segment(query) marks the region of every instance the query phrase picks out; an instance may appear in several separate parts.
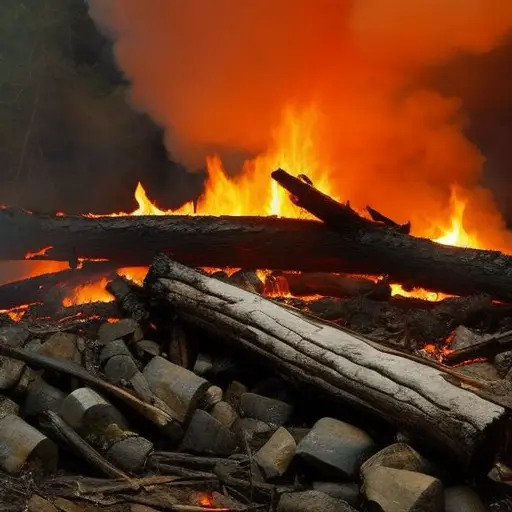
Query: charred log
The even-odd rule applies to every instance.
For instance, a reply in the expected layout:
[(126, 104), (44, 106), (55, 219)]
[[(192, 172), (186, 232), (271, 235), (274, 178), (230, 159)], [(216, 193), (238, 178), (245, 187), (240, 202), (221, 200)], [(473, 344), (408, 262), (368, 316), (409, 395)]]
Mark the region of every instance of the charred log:
[(149, 315), (145, 294), (141, 286), (139, 286), (123, 276), (117, 276), (116, 278), (108, 283), (106, 287), (108, 292), (115, 298), (120, 309), (126, 314), (130, 316), (137, 321), (141, 321), (147, 319)]
[(377, 413), (408, 431), (413, 436), (425, 440), (464, 464), (482, 464), (485, 470), (501, 442), (507, 416), (504, 408), (456, 386), (448, 385), (438, 369), (404, 357), (377, 349), (375, 344), (358, 335), (352, 334), (229, 284), (215, 279), (170, 260), (163, 254), (155, 258), (145, 283), (154, 296), (171, 306), (182, 319), (215, 335), (268, 361), (290, 378), (312, 385), (328, 396), (344, 400), (371, 413)]
[(78, 270), (71, 269), (58, 272), (45, 274), (13, 282), (0, 286), (0, 309), (11, 309), (24, 304), (31, 304), (45, 301), (61, 303), (63, 299), (71, 293), (75, 288), (104, 277), (114, 278), (114, 270), (111, 263), (88, 263), (82, 268)]
[[(27, 253), (49, 247), (41, 258), (68, 261), (75, 254), (88, 260), (105, 259), (118, 266), (148, 265), (156, 252), (166, 252), (176, 260), (195, 267), (228, 267), (354, 273), (369, 275), (388, 275), (390, 281), (426, 288), (453, 295), (467, 295), (475, 293), (486, 293), (501, 301), (512, 301), (512, 257), (498, 252), (445, 246), (425, 239), (404, 235), (358, 216), (355, 211), (328, 198), (328, 214), (317, 213), (327, 219), (336, 232), (316, 221), (265, 217), (140, 216), (92, 218), (37, 215), (10, 209), (0, 210), (0, 225), (5, 241), (0, 248), (0, 259), (24, 259)], [(309, 193), (321, 194), (309, 185), (297, 180)]]

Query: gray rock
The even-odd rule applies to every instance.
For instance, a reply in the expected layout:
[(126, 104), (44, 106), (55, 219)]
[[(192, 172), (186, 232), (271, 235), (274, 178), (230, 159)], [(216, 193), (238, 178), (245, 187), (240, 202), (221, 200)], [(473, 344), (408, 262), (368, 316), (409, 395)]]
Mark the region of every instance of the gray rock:
[(475, 333), (466, 327), (461, 325), (454, 330), (453, 335), (453, 340), (450, 346), (450, 348), (454, 350), (458, 350), (470, 347), (482, 341), (483, 337), (479, 334)]
[(266, 480), (268, 480), (283, 476), (288, 469), (295, 455), (296, 449), (296, 445), (295, 441), (289, 432), (285, 428), (280, 427), (260, 450), (255, 454), (254, 459), (260, 468)]
[(257, 274), (257, 272), (253, 270), (246, 270), (242, 269), (235, 272), (230, 276), (229, 281), (234, 284), (248, 291), (255, 293), (262, 294), (264, 291), (264, 284)]
[(375, 443), (368, 434), (359, 428), (332, 418), (322, 418), (317, 422), (306, 436), (302, 439), (297, 448), (297, 455), (308, 465), (314, 467), (327, 477), (341, 477), (351, 479), (356, 477), (362, 464), (375, 450)]
[(220, 401), (216, 403), (210, 412), (211, 415), (221, 423), (230, 429), (238, 417), (236, 412), (232, 406), (228, 403), (224, 401)]
[(440, 480), (420, 473), (379, 466), (375, 466), (365, 471), (362, 491), (367, 501), (371, 504), (379, 506), (382, 512), (444, 512), (444, 504), (443, 486)]
[(142, 372), (153, 394), (155, 395), (176, 412), (178, 421), (185, 422), (198, 406), (200, 401), (210, 386), (209, 382), (190, 371), (180, 366), (174, 364), (160, 356), (156, 356), (148, 363)]
[(135, 320), (129, 318), (125, 318), (113, 323), (103, 323), (99, 329), (98, 333), (99, 343), (106, 344), (115, 340), (124, 339), (129, 339), (129, 341), (140, 341), (142, 338), (142, 331), (139, 325)]
[(358, 512), (347, 503), (332, 497), (322, 492), (313, 490), (299, 492), (291, 492), (283, 493), (279, 501), (277, 508), (277, 512)]
[(359, 485), (355, 483), (322, 482), (313, 482), (313, 489), (324, 493), (332, 497), (347, 502), (350, 506), (358, 507), (360, 500), (360, 496)]
[(10, 325), (6, 326), (0, 327), (0, 338), (2, 342), (14, 347), (22, 347), (29, 337), (30, 333), (26, 328), (20, 325)]
[(78, 349), (77, 342), (77, 337), (75, 334), (64, 332), (57, 332), (49, 337), (40, 347), (38, 351), (40, 354), (67, 360), (72, 361), (78, 364), (81, 362), (81, 355)]
[(242, 416), (247, 417), (254, 418), (270, 424), (281, 426), (287, 423), (290, 419), (293, 413), (293, 407), (289, 404), (285, 402), (252, 393), (244, 393), (240, 398), (240, 411)]
[(494, 365), (498, 371), (498, 372), (501, 377), (505, 377), (508, 374), (512, 367), (512, 351), (508, 351), (499, 354), (494, 357), (493, 362)]
[(252, 418), (241, 418), (236, 421), (232, 426), (232, 430), (239, 435), (245, 435), (249, 441), (256, 435), (263, 434), (267, 434), (271, 435), (275, 429), (270, 425), (259, 420)]
[(487, 380), (500, 380), (500, 376), (498, 371), (494, 365), (488, 362), (475, 362), (468, 365), (463, 365), (457, 368), (457, 372), (458, 371), (469, 376)]
[(133, 435), (121, 440), (112, 445), (106, 454), (106, 458), (119, 468), (132, 473), (139, 473), (144, 469), (148, 455), (153, 451), (153, 444), (148, 440), (137, 435)]
[(139, 371), (131, 355), (117, 355), (109, 358), (104, 367), (104, 372), (109, 381), (117, 384), (123, 381), (130, 381)]
[(181, 450), (192, 453), (220, 456), (228, 456), (232, 454), (237, 447), (237, 439), (235, 434), (225, 426), (205, 411), (197, 409), (192, 416), (181, 445)]
[(484, 505), (479, 496), (474, 490), (467, 486), (453, 486), (445, 489), (444, 498), (445, 503), (444, 508), (445, 512), (485, 512), (489, 509)]
[(361, 473), (364, 477), (364, 472), (376, 466), (380, 466), (417, 472), (421, 473), (432, 474), (433, 468), (430, 462), (419, 454), (419, 453), (407, 444), (403, 443), (395, 443), (378, 452), (368, 459), (361, 467)]

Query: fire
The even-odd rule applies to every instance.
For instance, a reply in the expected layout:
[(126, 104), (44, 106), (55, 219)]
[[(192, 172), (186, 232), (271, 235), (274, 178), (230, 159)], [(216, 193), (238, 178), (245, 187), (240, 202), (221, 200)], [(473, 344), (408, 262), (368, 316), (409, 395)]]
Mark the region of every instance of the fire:
[(94, 302), (111, 302), (113, 299), (106, 289), (108, 282), (108, 278), (102, 278), (100, 280), (82, 285), (75, 289), (72, 296), (66, 297), (63, 301), (63, 306), (68, 307), (70, 306), (84, 304)]
[(45, 246), (47, 247), (43, 247), (41, 250), (34, 252), (29, 252), (28, 251), (24, 258), (28, 260), (33, 259), (39, 257), (43, 257), (47, 255), (48, 251), (52, 249), (54, 247), (50, 246)]

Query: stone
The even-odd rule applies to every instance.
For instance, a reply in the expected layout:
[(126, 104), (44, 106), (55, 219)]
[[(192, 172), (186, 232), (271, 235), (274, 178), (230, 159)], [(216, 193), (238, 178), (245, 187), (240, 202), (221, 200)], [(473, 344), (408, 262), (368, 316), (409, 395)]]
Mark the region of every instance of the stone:
[(264, 284), (262, 280), (258, 277), (257, 271), (253, 270), (248, 270), (240, 269), (232, 274), (229, 278), (230, 282), (250, 292), (261, 294), (264, 292)]
[(512, 351), (507, 351), (496, 355), (493, 359), (493, 363), (499, 373), (500, 377), (505, 377), (510, 371), (512, 367)]
[(148, 506), (140, 504), (131, 504), (129, 510), (129, 512), (159, 512), (158, 510)]
[(192, 416), (181, 445), (181, 450), (192, 453), (227, 457), (233, 453), (237, 447), (237, 436), (224, 425), (205, 411), (197, 409)]
[(277, 426), (283, 426), (289, 421), (293, 413), (293, 407), (289, 404), (280, 400), (270, 398), (252, 393), (243, 393), (240, 398), (240, 410), (241, 416), (257, 419), (266, 423), (273, 424)]
[(347, 503), (332, 497), (322, 492), (313, 490), (299, 492), (286, 492), (281, 495), (277, 508), (277, 512), (358, 512)]
[(288, 431), (284, 428), (280, 427), (265, 444), (254, 456), (254, 459), (260, 468), (266, 480), (270, 480), (284, 475), (288, 469), (295, 455), (296, 449), (296, 444), (294, 439)]
[(198, 406), (201, 400), (210, 386), (209, 382), (190, 371), (167, 360), (160, 356), (155, 356), (146, 366), (142, 372), (153, 394), (169, 406), (176, 413), (178, 421), (185, 423)]
[(445, 512), (485, 512), (489, 509), (484, 504), (477, 493), (471, 487), (460, 485), (462, 486), (455, 486), (446, 488), (444, 492), (444, 508)]
[(228, 402), (220, 401), (214, 405), (210, 412), (211, 415), (221, 423), (230, 429), (238, 417), (236, 412), (232, 406)]
[(110, 382), (117, 384), (123, 381), (129, 382), (139, 371), (131, 355), (117, 355), (109, 358), (104, 367), (104, 373)]
[(33, 494), (27, 503), (27, 512), (57, 512), (58, 509), (50, 502), (39, 495)]
[(10, 346), (21, 348), (29, 338), (30, 332), (26, 328), (21, 325), (10, 325), (6, 326), (0, 327), (0, 340), (4, 343)]
[(119, 468), (131, 473), (137, 473), (142, 472), (145, 466), (148, 455), (153, 451), (153, 443), (146, 439), (137, 435), (133, 435), (121, 440), (112, 445), (106, 454), (106, 458)]
[(417, 472), (421, 473), (432, 474), (433, 470), (432, 464), (415, 450), (407, 444), (403, 443), (396, 443), (386, 447), (375, 454), (363, 463), (361, 467), (361, 473), (364, 477), (364, 472), (369, 469), (376, 466), (380, 466)]
[(357, 476), (362, 463), (366, 461), (375, 451), (375, 444), (371, 437), (364, 431), (350, 424), (331, 418), (326, 417), (318, 420), (310, 431), (297, 446), (297, 457), (303, 460), (306, 465), (315, 468), (325, 477), (340, 477), (348, 479), (352, 479)]
[(290, 427), (286, 430), (288, 430), (294, 439), (297, 445), (309, 432), (311, 428), (299, 427)]
[(61, 359), (65, 359), (73, 362), (79, 364), (81, 363), (81, 355), (77, 345), (77, 336), (74, 334), (66, 332), (58, 332), (51, 335), (40, 347), (38, 352), (43, 355), (54, 357)]
[(498, 371), (496, 367), (492, 364), (488, 362), (475, 362), (468, 365), (463, 365), (458, 367), (457, 370), (466, 375), (477, 378), (487, 380), (500, 380), (500, 376)]
[(101, 366), (103, 367), (112, 357), (118, 356), (122, 356), (133, 357), (125, 342), (121, 339), (115, 339), (104, 345), (100, 353), (99, 360)]
[(236, 420), (232, 427), (233, 431), (240, 435), (245, 435), (249, 442), (255, 435), (264, 434), (268, 434), (269, 438), (274, 429), (272, 426), (259, 420), (252, 418), (243, 418)]
[(332, 497), (346, 502), (353, 507), (359, 507), (360, 497), (359, 485), (355, 483), (329, 482), (320, 481), (312, 483), (313, 489), (324, 493)]
[(458, 350), (470, 347), (483, 341), (483, 337), (464, 326), (460, 325), (453, 332), (453, 339), (451, 344), (449, 348), (453, 350)]
[(98, 331), (98, 336), (100, 344), (106, 344), (115, 340), (126, 339), (129, 341), (139, 341), (143, 338), (142, 334), (142, 330), (139, 325), (135, 320), (128, 318), (124, 318), (116, 322), (110, 323), (105, 323), (101, 325)]
[(443, 487), (441, 481), (431, 476), (415, 472), (379, 466), (375, 466), (365, 471), (362, 491), (369, 504), (378, 506), (382, 512), (444, 512), (444, 502)]

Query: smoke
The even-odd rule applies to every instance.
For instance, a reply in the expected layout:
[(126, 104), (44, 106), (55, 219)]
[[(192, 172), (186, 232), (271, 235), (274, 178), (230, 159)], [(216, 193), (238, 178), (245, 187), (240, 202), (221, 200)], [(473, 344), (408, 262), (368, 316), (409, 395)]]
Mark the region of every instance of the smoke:
[(425, 227), (435, 213), (448, 213), (451, 185), (462, 187), (471, 204), (469, 221), (474, 229), (486, 228), (489, 246), (504, 247), (504, 226), (490, 194), (480, 187), (484, 158), (464, 134), (467, 122), (457, 98), (443, 96), (426, 85), (424, 70), (465, 53), (482, 54), (504, 43), (512, 25), (512, 3), (508, 0), (262, 0), (255, 1), (219, 0), (212, 2), (201, 0), (89, 0), (92, 17), (115, 41), (115, 53), (120, 67), (132, 84), (131, 99), (134, 108), (146, 112), (166, 130), (166, 144), (173, 157), (194, 168), (203, 164), (206, 156), (215, 152), (229, 162), (235, 152), (256, 156), (268, 148), (284, 107), (291, 104), (300, 108), (315, 104), (323, 119), (317, 140), (323, 161), (332, 163), (340, 194), (360, 204), (371, 204), (402, 222), (410, 217), (416, 225)]

